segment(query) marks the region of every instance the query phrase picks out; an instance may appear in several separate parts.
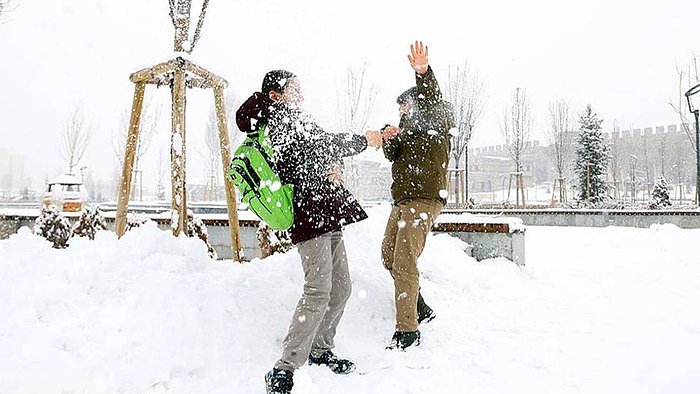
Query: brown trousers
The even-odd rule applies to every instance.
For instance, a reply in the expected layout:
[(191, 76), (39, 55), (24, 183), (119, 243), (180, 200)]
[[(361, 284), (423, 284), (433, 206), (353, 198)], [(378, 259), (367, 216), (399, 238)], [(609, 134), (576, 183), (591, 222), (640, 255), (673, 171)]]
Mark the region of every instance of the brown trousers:
[(417, 318), (417, 300), (419, 289), (419, 272), (417, 266), (417, 260), (423, 251), (426, 239), (436, 218), (444, 206), (439, 200), (416, 198), (401, 201), (393, 207), (388, 220), (382, 245), (382, 260), (385, 268), (389, 270), (394, 280), (396, 311), (396, 330), (403, 332), (417, 331), (418, 327)]

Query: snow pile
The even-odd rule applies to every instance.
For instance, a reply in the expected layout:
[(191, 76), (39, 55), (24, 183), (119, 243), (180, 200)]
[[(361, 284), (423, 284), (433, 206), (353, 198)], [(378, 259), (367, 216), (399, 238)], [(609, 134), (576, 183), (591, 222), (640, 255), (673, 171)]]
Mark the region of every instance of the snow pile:
[[(393, 333), (392, 281), (379, 260), (381, 237), (390, 206), (384, 205), (369, 210), (370, 219), (347, 228), (346, 239), (354, 290), (336, 338), (336, 353), (352, 358), (358, 365), (357, 373), (339, 377), (323, 367), (303, 367), (295, 373), (295, 393), (460, 393), (549, 392), (553, 393), (692, 392), (700, 383), (700, 321), (695, 300), (700, 299), (700, 268), (691, 252), (700, 232), (661, 226), (650, 229), (527, 228), (528, 266), (522, 269), (501, 258), (478, 263), (463, 254), (464, 243), (445, 234), (431, 235), (421, 260), (422, 292), (439, 317), (421, 329), (425, 343), (404, 353), (383, 350)], [(111, 232), (97, 232), (95, 241), (75, 237), (69, 249), (52, 249), (50, 243), (24, 229), (0, 245), (0, 392), (147, 393), (260, 393), (263, 389), (263, 377), (280, 355), (281, 343), (302, 288), (302, 272), (296, 251), (241, 265), (210, 260), (205, 246), (199, 239), (183, 237), (176, 239), (150, 222), (117, 240)]]

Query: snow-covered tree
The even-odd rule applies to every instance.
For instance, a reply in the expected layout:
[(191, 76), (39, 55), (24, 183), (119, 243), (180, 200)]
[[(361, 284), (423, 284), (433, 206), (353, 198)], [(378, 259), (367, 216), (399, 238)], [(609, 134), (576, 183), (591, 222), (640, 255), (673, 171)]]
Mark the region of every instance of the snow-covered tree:
[(57, 249), (62, 249), (68, 247), (68, 243), (71, 233), (71, 226), (69, 221), (64, 217), (61, 214), (55, 206), (51, 205), (42, 209), (41, 214), (37, 218), (33, 230), (34, 234), (38, 235), (53, 243), (53, 247)]
[(273, 230), (263, 221), (261, 221), (256, 234), (259, 244), (261, 252), (261, 259), (277, 253), (285, 253), (293, 247), (288, 231)]
[(656, 180), (653, 190), (652, 195), (652, 199), (650, 203), (650, 208), (655, 209), (660, 209), (671, 206), (670, 196), (665, 178), (662, 176)]
[(607, 187), (606, 176), (606, 172), (608, 165), (610, 149), (603, 137), (601, 130), (601, 125), (604, 120), (599, 119), (597, 114), (593, 112), (591, 104), (589, 104), (584, 112), (579, 116), (579, 133), (576, 139), (577, 146), (576, 153), (575, 171), (578, 181), (579, 200), (585, 202), (596, 204), (605, 200)]
[(81, 215), (77, 223), (73, 227), (71, 231), (71, 236), (87, 237), (93, 241), (97, 232), (98, 231), (107, 230), (107, 227), (105, 219), (98, 207), (88, 207)]

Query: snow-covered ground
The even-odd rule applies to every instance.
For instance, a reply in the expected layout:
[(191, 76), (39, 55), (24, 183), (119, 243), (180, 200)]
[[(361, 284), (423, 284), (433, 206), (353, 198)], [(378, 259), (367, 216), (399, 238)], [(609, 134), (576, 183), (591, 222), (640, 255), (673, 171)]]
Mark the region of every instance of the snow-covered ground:
[[(529, 227), (526, 235), (527, 266), (521, 269), (503, 258), (478, 262), (462, 254), (464, 243), (445, 234), (431, 236), (420, 262), (423, 293), (439, 317), (422, 329), (424, 344), (405, 353), (383, 350), (393, 331), (392, 284), (379, 261), (379, 247), (388, 205), (370, 209), (370, 219), (348, 228), (346, 238), (354, 289), (336, 339), (338, 354), (355, 359), (359, 372), (340, 377), (321, 367), (303, 367), (295, 373), (295, 393), (696, 393), (700, 384), (700, 266), (696, 252), (700, 231), (659, 225), (650, 229)], [(95, 241), (77, 240), (66, 250), (55, 250), (25, 229), (0, 245), (0, 393), (262, 393), (263, 377), (280, 355), (281, 343), (302, 286), (302, 274), (296, 251), (243, 265), (208, 260), (204, 246), (197, 239), (173, 239), (169, 233), (148, 225), (127, 234), (120, 242), (109, 232), (100, 233)]]

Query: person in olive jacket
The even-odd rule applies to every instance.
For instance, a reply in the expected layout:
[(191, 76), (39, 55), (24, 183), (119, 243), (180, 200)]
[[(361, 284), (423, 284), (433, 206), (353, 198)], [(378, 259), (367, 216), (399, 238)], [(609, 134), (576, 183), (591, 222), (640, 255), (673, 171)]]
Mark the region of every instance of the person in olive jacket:
[(401, 117), (399, 126), (385, 126), (383, 133), (384, 140), (383, 151), (386, 158), (392, 162), (392, 184), (391, 191), (394, 204), (388, 220), (382, 245), (382, 260), (385, 268), (389, 270), (394, 280), (396, 312), (396, 328), (389, 349), (402, 349), (420, 343), (419, 323), (428, 322), (435, 317), (433, 310), (425, 303), (419, 291), (419, 275), (417, 260), (424, 248), (427, 236), (434, 222), (446, 203), (447, 191), (447, 169), (451, 144), (450, 130), (454, 127), (454, 119), (450, 103), (443, 101), (438, 83), (428, 62), (428, 47), (417, 41), (410, 49), (409, 62), (415, 72), (416, 84), (397, 98)]
[(246, 101), (237, 112), (237, 124), (242, 131), (254, 132), (264, 124), (273, 148), (275, 166), (282, 183), (294, 185), (293, 203), (294, 221), (290, 231), (292, 241), (298, 249), (305, 277), (304, 291), (294, 312), (288, 332), (283, 344), (282, 356), (265, 378), (268, 393), (289, 393), (293, 387), (293, 371), (305, 363), (325, 365), (338, 374), (349, 374), (356, 368), (350, 360), (339, 358), (332, 352), (336, 330), (351, 292), (351, 285), (342, 230), (345, 226), (368, 218), (359, 203), (341, 183), (337, 164), (345, 157), (358, 154), (370, 146), (380, 147), (383, 139), (378, 131), (368, 131), (365, 135), (335, 134), (324, 131), (300, 106), (303, 100), (298, 79), (293, 73), (283, 70), (275, 70), (267, 73), (263, 81), (262, 92), (257, 92)]

